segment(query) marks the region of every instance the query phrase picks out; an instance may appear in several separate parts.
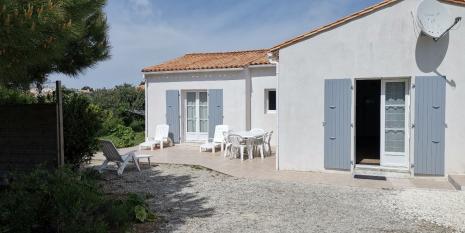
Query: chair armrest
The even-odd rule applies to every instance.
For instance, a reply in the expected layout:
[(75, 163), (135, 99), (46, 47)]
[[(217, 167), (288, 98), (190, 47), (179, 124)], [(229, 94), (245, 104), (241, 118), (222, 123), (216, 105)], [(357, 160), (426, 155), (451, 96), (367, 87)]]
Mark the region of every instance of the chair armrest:
[(124, 154), (125, 156), (128, 155), (133, 155), (134, 156), (136, 152), (136, 150), (131, 150), (133, 151), (130, 151)]

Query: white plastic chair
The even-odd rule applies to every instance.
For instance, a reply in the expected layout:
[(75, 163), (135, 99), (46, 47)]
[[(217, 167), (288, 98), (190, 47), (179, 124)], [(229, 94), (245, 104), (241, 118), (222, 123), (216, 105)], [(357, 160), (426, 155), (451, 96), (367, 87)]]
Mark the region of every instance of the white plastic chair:
[(100, 140), (100, 145), (104, 155), (106, 159), (98, 169), (98, 171), (102, 174), (103, 170), (107, 169), (109, 163), (112, 162), (116, 163), (117, 167), (118, 167), (117, 172), (118, 175), (122, 175), (123, 172), (128, 163), (132, 160), (136, 166), (138, 170), (139, 171), (140, 171), (140, 167), (134, 151), (128, 152), (128, 153), (124, 155), (120, 155), (118, 151), (112, 142), (107, 140)]
[(160, 149), (163, 149), (164, 143), (168, 143), (169, 141), (169, 136), (168, 138), (169, 130), (169, 125), (163, 124), (161, 125), (157, 125), (156, 127), (155, 136), (154, 138), (150, 137), (147, 137), (145, 142), (139, 144), (139, 150), (141, 150), (144, 148), (149, 148), (153, 151), (156, 146), (156, 145), (160, 145)]
[(253, 134), (257, 134), (258, 136), (258, 134), (263, 135), (267, 132), (266, 131), (262, 129), (258, 128), (254, 128), (249, 131)]
[(212, 141), (201, 145), (200, 148), (200, 152), (206, 151), (211, 149), (213, 154), (215, 151), (216, 147), (220, 146), (221, 148), (221, 152), (223, 152), (224, 146), (225, 141), (223, 133), (229, 131), (229, 126), (227, 125), (217, 125), (215, 128), (214, 137)]
[(223, 132), (224, 144), (224, 148), (223, 155), (225, 158), (232, 155), (231, 148), (232, 144), (228, 137), (231, 131), (226, 131), (228, 132)]
[(229, 136), (228, 134), (228, 139), (231, 143), (231, 151), (233, 156), (234, 154), (234, 158), (236, 158), (237, 152), (238, 151), (239, 151), (241, 160), (242, 162), (244, 159), (244, 151), (247, 146), (247, 145), (244, 139), (240, 135), (230, 134)]
[(255, 138), (253, 142), (254, 144), (254, 149), (258, 149), (260, 151), (261, 159), (264, 159), (265, 144), (265, 140), (268, 134), (269, 133), (265, 133), (264, 135), (259, 136)]
[(271, 147), (271, 140), (273, 132), (274, 131), (271, 131), (269, 132), (265, 135), (264, 140), (265, 151), (267, 152), (268, 156), (271, 156), (272, 152)]

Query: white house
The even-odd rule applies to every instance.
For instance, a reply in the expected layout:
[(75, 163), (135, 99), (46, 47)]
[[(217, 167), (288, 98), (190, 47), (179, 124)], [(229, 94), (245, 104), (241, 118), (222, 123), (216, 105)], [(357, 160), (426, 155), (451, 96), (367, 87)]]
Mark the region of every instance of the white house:
[[(390, 169), (411, 174), (440, 176), (465, 172), (465, 22), (460, 22), (438, 42), (420, 32), (416, 10), (422, 0), (385, 0), (380, 3), (349, 16), (280, 44), (271, 49), (279, 70), (278, 81), (278, 122), (279, 140), (277, 166), (283, 170), (322, 171), (338, 170), (355, 171), (359, 168)], [(438, 3), (450, 11), (451, 23), (455, 17), (465, 17), (465, 0), (445, 0)]]
[[(149, 138), (155, 135), (155, 128), (157, 124), (170, 124), (170, 136), (175, 143), (194, 142), (204, 142), (213, 136), (215, 125), (224, 124), (229, 125), (232, 130), (241, 131), (258, 128), (276, 132), (276, 72), (275, 65), (270, 63), (267, 57), (268, 50), (255, 50), (249, 51), (189, 54), (159, 65), (147, 67), (142, 70), (145, 79), (146, 107), (146, 134)], [(275, 139), (271, 142), (275, 144)]]

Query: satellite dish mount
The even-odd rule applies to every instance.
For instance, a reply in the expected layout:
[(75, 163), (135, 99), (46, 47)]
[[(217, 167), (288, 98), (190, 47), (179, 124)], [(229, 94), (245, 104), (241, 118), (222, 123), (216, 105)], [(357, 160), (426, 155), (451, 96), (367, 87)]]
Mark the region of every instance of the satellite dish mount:
[(419, 26), (424, 34), (430, 37), (435, 41), (438, 41), (442, 38), (456, 25), (461, 21), (462, 17), (457, 17), (454, 19), (450, 16), (450, 12), (441, 3), (436, 0), (423, 0), (419, 5), (417, 9), (417, 15)]

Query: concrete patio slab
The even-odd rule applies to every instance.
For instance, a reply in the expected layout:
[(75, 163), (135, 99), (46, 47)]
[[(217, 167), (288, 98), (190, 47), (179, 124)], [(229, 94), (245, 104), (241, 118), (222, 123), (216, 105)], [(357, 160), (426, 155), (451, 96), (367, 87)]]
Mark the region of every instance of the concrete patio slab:
[[(455, 190), (445, 177), (418, 177), (405, 179), (399, 178), (388, 178), (384, 181), (378, 180), (354, 179), (350, 173), (346, 172), (310, 172), (288, 171), (280, 171), (276, 170), (275, 157), (273, 156), (262, 159), (257, 157), (252, 160), (241, 161), (237, 159), (224, 158), (220, 152), (215, 153), (207, 152), (199, 152), (199, 145), (191, 144), (182, 144), (162, 149), (157, 149), (153, 151), (147, 150), (138, 151), (137, 154), (149, 154), (154, 156), (151, 158), (152, 164), (159, 163), (172, 164), (195, 165), (201, 166), (229, 175), (240, 178), (268, 180), (287, 182), (294, 182), (312, 184), (335, 185), (340, 185), (356, 187), (363, 187), (383, 189), (404, 189), (415, 188), (428, 189)], [(93, 163), (97, 164), (104, 160), (102, 153), (98, 153), (94, 158)], [(137, 150), (135, 147), (122, 149), (121, 152)], [(144, 164), (145, 160), (140, 162)]]

